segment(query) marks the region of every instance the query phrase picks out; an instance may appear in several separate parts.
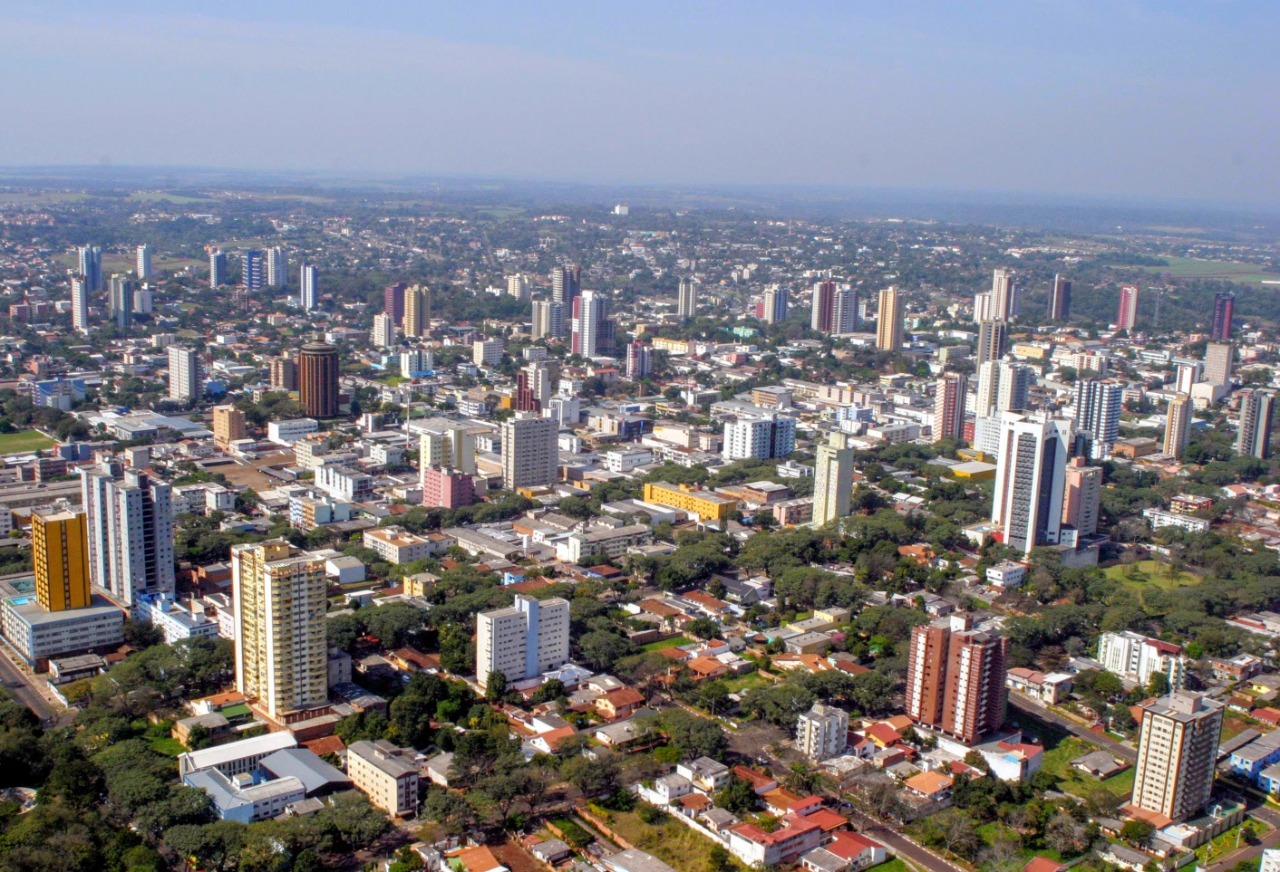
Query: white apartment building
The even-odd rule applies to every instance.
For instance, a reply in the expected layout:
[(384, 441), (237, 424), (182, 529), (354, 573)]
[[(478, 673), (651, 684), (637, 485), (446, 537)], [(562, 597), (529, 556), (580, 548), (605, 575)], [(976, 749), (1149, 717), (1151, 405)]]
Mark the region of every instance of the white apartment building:
[(841, 433), (830, 433), (827, 443), (818, 446), (815, 453), (815, 474), (812, 523), (817, 528), (850, 514), (854, 465), (854, 450), (848, 447), (846, 434)]
[(733, 461), (749, 459), (769, 459), (787, 457), (795, 448), (796, 421), (792, 418), (774, 415), (755, 418), (741, 418), (726, 422), (723, 439), (723, 455), (726, 460)]
[(601, 555), (610, 559), (625, 555), (630, 548), (650, 543), (652, 536), (652, 528), (646, 524), (636, 524), (613, 528), (609, 527), (597, 528), (572, 533), (556, 544), (557, 560), (579, 564), (586, 555)]
[(557, 440), (558, 426), (553, 419), (534, 416), (520, 416), (502, 423), (501, 428), (503, 487), (512, 490), (523, 487), (539, 487), (553, 484), (558, 478), (559, 465)]
[(407, 563), (433, 556), (437, 551), (437, 545), (433, 540), (407, 532), (403, 528), (391, 526), (375, 528), (364, 532), (362, 538), (363, 546), (374, 550), (385, 560), (393, 564)]
[(90, 581), (131, 608), (140, 594), (173, 594), (175, 590), (174, 555), (174, 528), (170, 486), (135, 470), (124, 470), (117, 461), (109, 461), (81, 470), (81, 495), (87, 516)]
[(316, 487), (333, 498), (353, 502), (363, 501), (371, 498), (373, 494), (372, 479), (369, 475), (343, 466), (325, 464), (315, 469), (315, 483)]
[(414, 814), (418, 808), (419, 786), (419, 770), (414, 749), (401, 749), (385, 739), (374, 741), (360, 741), (352, 743), (347, 750), (347, 772), (356, 788), (366, 794), (373, 805), (393, 816), (402, 816)]
[(621, 448), (604, 452), (604, 467), (610, 472), (618, 474), (625, 474), (637, 468), (651, 464), (654, 460), (653, 452), (647, 449), (625, 448)]
[(1181, 647), (1130, 631), (1103, 633), (1100, 638), (1097, 659), (1106, 670), (1124, 679), (1146, 686), (1152, 674), (1158, 672), (1166, 675), (1171, 689), (1179, 690), (1185, 687), (1187, 663)]
[(816, 701), (810, 710), (800, 715), (797, 728), (796, 749), (812, 760), (819, 761), (843, 754), (847, 745), (847, 737), (849, 725), (849, 717), (847, 711)]
[(319, 423), (314, 419), (303, 418), (268, 422), (268, 440), (274, 443), (282, 445), (290, 445), (306, 436), (319, 431)]
[(493, 339), (476, 340), (473, 344), (473, 363), (477, 366), (493, 366), (501, 361), (505, 347), (504, 341), (498, 337)]
[(198, 354), (195, 350), (181, 346), (171, 345), (168, 349), (168, 398), (180, 402), (192, 402), (198, 398), (202, 392), (201, 374)]
[(475, 462), (476, 444), (475, 438), (466, 424), (441, 418), (428, 420), (411, 422), (410, 430), (419, 432), (420, 468), (439, 467), (454, 469), (467, 474), (476, 474)]
[(517, 594), (513, 606), (481, 613), (477, 616), (476, 669), (477, 682), (483, 687), (487, 685), (491, 673), (500, 672), (511, 682), (534, 677), (568, 663), (570, 613), (568, 600), (553, 598), (543, 601)]

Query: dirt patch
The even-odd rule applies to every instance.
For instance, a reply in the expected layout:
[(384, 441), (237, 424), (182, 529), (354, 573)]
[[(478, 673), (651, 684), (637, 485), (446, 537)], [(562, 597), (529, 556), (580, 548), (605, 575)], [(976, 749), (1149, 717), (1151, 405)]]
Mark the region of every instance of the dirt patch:
[(490, 847), (493, 853), (511, 872), (545, 872), (545, 868), (518, 844), (509, 841), (499, 845)]

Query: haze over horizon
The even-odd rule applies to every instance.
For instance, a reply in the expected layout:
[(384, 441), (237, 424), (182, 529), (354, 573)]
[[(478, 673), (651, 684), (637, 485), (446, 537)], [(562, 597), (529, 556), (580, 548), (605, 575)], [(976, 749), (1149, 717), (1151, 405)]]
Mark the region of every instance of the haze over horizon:
[(122, 0), (108, 14), (63, 4), (11, 3), (0, 14), (0, 106), (14, 122), (0, 144), (0, 165), (141, 165), (494, 177), (598, 183), (867, 187), (1193, 200), (1258, 205), (1280, 203), (1280, 118), (1269, 111), (1278, 65), (1269, 43), (1280, 22), (1280, 8), (1230, 3), (1075, 2), (904, 4), (883, 8), (830, 3), (607, 6), (500, 2), (479, 7), (393, 2), (361, 9), (335, 3), (222, 4), (217, 11), (193, 16), (155, 3)]

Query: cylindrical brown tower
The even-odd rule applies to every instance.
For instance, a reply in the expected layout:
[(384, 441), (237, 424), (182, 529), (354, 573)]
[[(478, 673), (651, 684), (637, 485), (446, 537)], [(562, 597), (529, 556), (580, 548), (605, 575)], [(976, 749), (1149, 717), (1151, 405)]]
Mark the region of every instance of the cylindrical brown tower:
[(298, 361), (298, 372), (300, 401), (309, 417), (322, 418), (336, 417), (339, 413), (339, 356), (336, 346), (318, 342), (302, 345)]

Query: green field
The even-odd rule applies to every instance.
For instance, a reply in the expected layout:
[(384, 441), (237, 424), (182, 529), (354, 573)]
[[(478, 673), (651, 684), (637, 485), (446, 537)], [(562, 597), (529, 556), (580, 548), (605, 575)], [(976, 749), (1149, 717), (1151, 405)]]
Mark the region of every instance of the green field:
[[(605, 824), (637, 848), (652, 854), (680, 872), (712, 872), (715, 866), (710, 855), (715, 843), (672, 818), (669, 814), (656, 824), (644, 824), (635, 812), (613, 812)], [(745, 870), (745, 866), (735, 858), (731, 858), (730, 863), (733, 870)]]
[(0, 434), (0, 454), (31, 451), (49, 448), (56, 442), (42, 433), (32, 430), (19, 432)]
[(170, 202), (177, 204), (208, 203), (213, 202), (212, 198), (201, 196), (180, 195), (162, 191), (134, 191), (129, 196), (130, 200), (145, 202)]
[(1053, 744), (1047, 740), (1042, 769), (1059, 779), (1059, 790), (1082, 798), (1099, 786), (1118, 796), (1128, 796), (1132, 791), (1136, 772), (1132, 766), (1124, 771), (1107, 779), (1099, 781), (1071, 767), (1070, 761), (1095, 749), (1077, 736), (1060, 737)]
[(1130, 567), (1118, 564), (1105, 568), (1104, 573), (1108, 578), (1121, 582), (1127, 586), (1136, 589), (1148, 586), (1154, 586), (1166, 590), (1182, 587), (1199, 585), (1202, 581), (1201, 577), (1189, 572), (1183, 571), (1175, 575), (1170, 575), (1166, 566), (1155, 560), (1142, 560)]
[(653, 651), (658, 651), (690, 644), (693, 640), (683, 636), (677, 636), (671, 638), (655, 641), (642, 646), (644, 651), (648, 652)]
[(1266, 281), (1280, 281), (1280, 273), (1265, 273), (1258, 264), (1224, 261), (1216, 261), (1178, 257), (1165, 257), (1168, 266), (1155, 266), (1125, 267), (1155, 274), (1166, 274), (1173, 278), (1193, 278), (1222, 279), (1250, 283)]
[(167, 736), (151, 740), (150, 744), (152, 749), (163, 755), (176, 758), (187, 750), (179, 741)]

